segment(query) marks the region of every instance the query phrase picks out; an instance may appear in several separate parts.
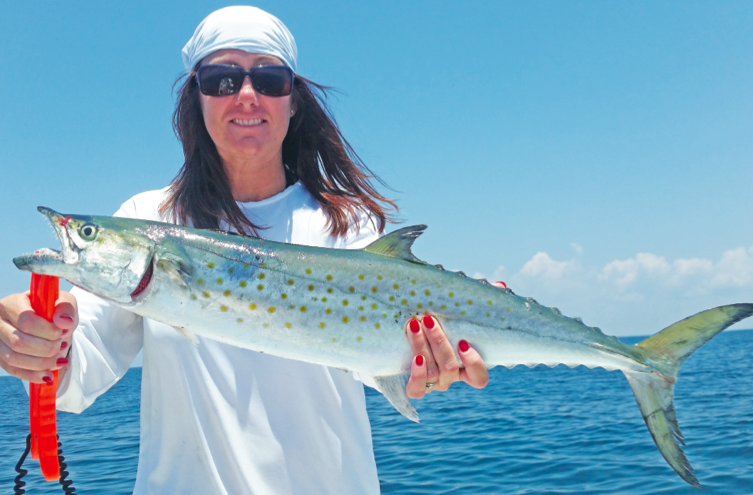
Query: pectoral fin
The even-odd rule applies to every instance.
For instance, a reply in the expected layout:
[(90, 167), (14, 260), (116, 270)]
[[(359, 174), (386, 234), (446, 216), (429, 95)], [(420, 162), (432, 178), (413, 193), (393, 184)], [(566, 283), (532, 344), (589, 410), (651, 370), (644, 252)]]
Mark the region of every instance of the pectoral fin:
[(174, 329), (187, 340), (191, 343), (198, 346), (199, 345), (199, 341), (195, 334), (187, 328), (181, 327), (173, 326)]
[(409, 372), (397, 375), (383, 376), (373, 377), (376, 383), (383, 394), (395, 408), (400, 413), (409, 419), (415, 422), (419, 422), (419, 418), (417, 412), (409, 400), (406, 393), (406, 386), (410, 376)]

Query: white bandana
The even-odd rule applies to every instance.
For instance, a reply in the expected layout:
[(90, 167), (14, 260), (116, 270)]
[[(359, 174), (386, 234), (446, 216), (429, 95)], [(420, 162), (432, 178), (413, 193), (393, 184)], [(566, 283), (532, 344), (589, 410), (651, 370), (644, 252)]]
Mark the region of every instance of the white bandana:
[(212, 12), (199, 24), (191, 38), (182, 50), (182, 58), (186, 70), (190, 71), (205, 57), (216, 51), (224, 49), (237, 49), (252, 53), (257, 53), (275, 56), (296, 73), (297, 64), (297, 47), (292, 34), (280, 20), (259, 8), (248, 6), (231, 6)]

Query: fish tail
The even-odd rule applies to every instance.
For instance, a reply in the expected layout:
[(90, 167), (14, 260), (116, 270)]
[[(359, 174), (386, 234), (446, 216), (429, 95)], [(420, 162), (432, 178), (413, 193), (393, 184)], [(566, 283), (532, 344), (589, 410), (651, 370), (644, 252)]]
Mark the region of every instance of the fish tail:
[(678, 423), (673, 402), (673, 389), (680, 366), (687, 357), (726, 328), (735, 323), (753, 314), (753, 304), (735, 304), (710, 309), (689, 317), (670, 326), (649, 338), (640, 342), (637, 346), (647, 351), (647, 357), (655, 362), (663, 372), (653, 371), (649, 372), (629, 371), (624, 372), (630, 384), (645, 422), (658, 448), (666, 460), (682, 479), (696, 487), (701, 486), (681, 446), (685, 446), (684, 438)]

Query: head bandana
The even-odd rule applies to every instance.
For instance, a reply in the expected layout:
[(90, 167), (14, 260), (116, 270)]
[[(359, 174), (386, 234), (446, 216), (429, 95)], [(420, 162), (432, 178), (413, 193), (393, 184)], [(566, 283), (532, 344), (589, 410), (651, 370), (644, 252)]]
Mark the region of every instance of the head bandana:
[(252, 53), (257, 53), (275, 56), (296, 73), (297, 49), (293, 35), (280, 20), (259, 8), (248, 6), (234, 6), (220, 9), (207, 16), (199, 25), (191, 38), (184, 47), (182, 51), (183, 62), (186, 70), (191, 71), (200, 60), (216, 51), (224, 49), (237, 49)]

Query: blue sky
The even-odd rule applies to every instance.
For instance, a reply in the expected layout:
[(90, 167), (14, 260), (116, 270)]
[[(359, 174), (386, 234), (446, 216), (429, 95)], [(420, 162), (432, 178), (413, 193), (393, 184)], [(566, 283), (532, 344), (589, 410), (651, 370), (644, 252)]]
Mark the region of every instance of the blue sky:
[[(753, 175), (753, 3), (748, 1), (514, 2), (500, 1), (320, 2), (312, 1), (256, 2), (283, 20), (297, 38), (300, 74), (343, 91), (330, 100), (344, 133), (369, 166), (393, 187), (385, 193), (398, 200), (404, 224), (425, 223), (430, 227), (414, 247), (417, 257), (477, 276), (504, 280), (516, 291), (617, 335), (650, 334), (699, 310), (725, 303), (753, 301), (753, 203), (750, 192)], [(0, 200), (0, 294), (26, 289), (30, 277), (12, 266), (12, 257), (44, 246), (57, 247), (49, 228), (35, 209), (40, 204), (68, 213), (110, 214), (134, 193), (167, 185), (182, 163), (181, 149), (171, 131), (172, 85), (183, 69), (179, 52), (203, 16), (228, 3), (215, 1), (133, 2), (13, 2), (4, 6), (0, 22), (0, 161), (3, 179)], [(753, 322), (744, 322), (736, 328), (753, 328)]]

